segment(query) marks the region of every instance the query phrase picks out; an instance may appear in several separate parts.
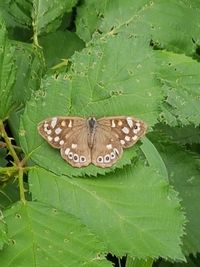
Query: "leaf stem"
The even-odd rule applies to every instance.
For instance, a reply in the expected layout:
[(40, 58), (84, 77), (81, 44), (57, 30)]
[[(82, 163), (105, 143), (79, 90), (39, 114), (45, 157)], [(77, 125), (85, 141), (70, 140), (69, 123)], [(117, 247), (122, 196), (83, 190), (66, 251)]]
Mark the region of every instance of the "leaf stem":
[(26, 202), (25, 195), (25, 191), (23, 183), (23, 168), (19, 167), (18, 181), (19, 181), (20, 196), (20, 198), (23, 204), (27, 203)]
[(17, 166), (20, 165), (20, 160), (17, 155), (14, 149), (10, 139), (7, 134), (5, 130), (4, 125), (2, 120), (0, 120), (0, 132), (5, 141), (7, 145), (7, 147), (10, 153), (13, 158), (15, 163)]

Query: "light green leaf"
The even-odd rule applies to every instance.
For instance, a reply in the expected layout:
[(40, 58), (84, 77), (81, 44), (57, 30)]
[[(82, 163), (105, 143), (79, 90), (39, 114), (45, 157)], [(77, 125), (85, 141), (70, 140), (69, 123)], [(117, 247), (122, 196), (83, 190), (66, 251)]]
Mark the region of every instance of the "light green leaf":
[[(48, 117), (60, 116), (68, 115), (88, 117), (92, 115), (99, 117), (114, 115), (132, 115), (144, 120), (149, 126), (153, 125), (157, 120), (159, 113), (159, 104), (161, 100), (161, 92), (157, 86), (157, 82), (154, 76), (157, 67), (151, 50), (142, 48), (142, 44), (128, 38), (125, 43), (126, 34), (121, 33), (103, 40), (97, 41), (91, 46), (78, 53), (73, 56), (71, 68), (68, 74), (64, 75), (64, 79), (58, 76), (44, 80), (45, 96), (39, 97), (38, 101), (33, 100), (28, 104), (22, 119), (21, 132), (24, 133), (20, 138), (21, 144), (26, 154), (31, 155), (31, 158), (38, 164), (57, 173), (76, 176), (85, 174), (90, 175), (94, 175), (110, 171), (115, 168), (105, 170), (92, 166), (79, 170), (71, 167), (62, 160), (59, 153), (47, 145), (41, 146), (41, 139), (38, 134), (37, 129), (37, 124), (42, 120)], [(122, 167), (130, 162), (134, 154), (134, 149), (128, 149), (124, 154), (124, 158), (118, 163), (117, 167)], [(124, 49), (120, 50), (123, 42)], [(143, 62), (148, 59), (145, 63)]]
[(13, 107), (12, 91), (12, 87), (15, 77), (15, 68), (13, 60), (14, 50), (14, 49), (11, 45), (7, 37), (7, 34), (6, 29), (4, 24), (0, 19), (0, 120), (5, 120)]
[(97, 116), (117, 115), (122, 114), (126, 115), (130, 114), (145, 120), (149, 125), (154, 124), (157, 120), (158, 109), (161, 98), (161, 92), (155, 79), (155, 75), (157, 67), (155, 63), (154, 55), (151, 49), (145, 47), (143, 41), (129, 37), (125, 31), (120, 33), (107, 36), (94, 42), (91, 46), (89, 46), (81, 52), (74, 55), (70, 73), (72, 77), (72, 91), (71, 102), (72, 104), (71, 113), (89, 116), (94, 113)]
[(200, 235), (199, 231), (200, 219), (199, 215), (200, 213), (200, 205), (199, 207), (200, 199), (200, 193), (199, 195), (200, 187), (200, 171), (199, 173), (200, 165), (200, 159), (198, 155), (188, 152), (184, 151), (181, 147), (174, 145), (176, 144), (171, 145), (159, 146), (157, 143), (156, 145), (167, 167), (169, 174), (169, 179), (171, 183), (180, 194), (186, 212), (186, 216), (188, 221), (186, 225), (186, 234), (183, 239), (183, 246), (185, 254), (189, 255), (190, 253), (195, 254), (200, 250)]
[(60, 26), (62, 17), (65, 13), (71, 11), (72, 7), (76, 4), (77, 0), (68, 0), (70, 1), (60, 0), (59, 2), (56, 0), (50, 0), (52, 1), (46, 0), (33, 0), (32, 19), (33, 28), (34, 34), (34, 38), (37, 39), (37, 37), (43, 33), (48, 33), (54, 31)]
[(151, 141), (146, 138), (143, 139), (143, 144), (141, 145), (141, 149), (143, 152), (144, 153), (149, 165), (153, 168), (157, 170), (165, 179), (168, 179), (168, 175), (166, 167), (159, 153), (155, 147), (151, 142)]
[(8, 227), (10, 242), (0, 254), (0, 265), (6, 267), (16, 266), (25, 267), (40, 266), (59, 267), (68, 266), (72, 267), (83, 266), (89, 266), (96, 267), (100, 266), (105, 267), (112, 266), (99, 254), (105, 251), (102, 245), (88, 229), (77, 219), (71, 215), (60, 211), (54, 208), (35, 202), (26, 202), (26, 204), (18, 203), (5, 212), (5, 219), (8, 225)]
[(93, 34), (97, 29), (101, 21), (101, 16), (103, 17), (104, 16), (103, 12), (104, 12), (106, 7), (107, 7), (108, 0), (103, 0), (99, 1), (95, 0), (87, 0), (83, 2), (77, 7), (76, 26), (76, 32), (79, 37), (86, 42), (89, 42), (91, 39)]
[(163, 121), (171, 126), (184, 125), (184, 126), (192, 124), (196, 126), (200, 124), (200, 116), (199, 112), (200, 100), (199, 95), (200, 85), (200, 72), (199, 63), (191, 58), (184, 55), (173, 54), (169, 52), (164, 51), (156, 54), (161, 66), (158, 76), (158, 78), (163, 86), (163, 90), (166, 96), (166, 99), (162, 106), (163, 111), (161, 115)]
[(172, 0), (168, 1), (162, 0), (148, 1), (144, 0), (136, 1), (128, 0), (120, 1), (112, 0), (108, 1), (106, 0), (102, 1), (94, 0), (86, 0), (78, 9), (78, 16), (76, 20), (77, 32), (83, 40), (88, 41), (91, 39), (93, 33), (98, 30), (104, 34), (106, 34), (113, 29), (121, 30), (125, 25), (125, 27), (132, 22), (134, 29), (134, 34), (140, 36), (148, 35), (152, 42), (151, 42), (154, 47), (163, 48), (175, 51), (176, 52), (184, 52), (188, 54), (193, 54), (200, 42), (199, 38), (200, 30), (198, 26), (200, 21), (199, 18), (199, 3), (195, 1), (176, 1)]
[(1, 209), (0, 212), (0, 249), (1, 251), (4, 246), (8, 241), (7, 230), (7, 226), (4, 220), (4, 219)]
[(129, 257), (127, 257), (126, 266), (124, 267), (152, 267), (153, 261), (153, 259), (147, 259), (143, 260)]
[(35, 169), (30, 173), (29, 178), (30, 189), (34, 199), (47, 203), (67, 212), (71, 213), (80, 218), (82, 222), (92, 229), (107, 246), (107, 250), (116, 255), (123, 255), (128, 254), (139, 258), (156, 257), (160, 256), (165, 258), (180, 259), (184, 258), (180, 248), (181, 241), (180, 238), (183, 233), (183, 226), (184, 218), (176, 194), (168, 185), (165, 179), (150, 167), (145, 167), (141, 164), (137, 164), (114, 173), (96, 178), (69, 178), (55, 175), (42, 169)]

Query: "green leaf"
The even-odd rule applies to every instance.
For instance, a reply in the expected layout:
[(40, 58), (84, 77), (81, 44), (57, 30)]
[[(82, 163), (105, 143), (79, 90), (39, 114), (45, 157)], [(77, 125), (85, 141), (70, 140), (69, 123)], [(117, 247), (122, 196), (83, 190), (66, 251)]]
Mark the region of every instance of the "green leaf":
[(169, 174), (169, 178), (171, 183), (180, 194), (187, 218), (188, 221), (186, 225), (186, 234), (183, 239), (183, 246), (185, 254), (188, 255), (191, 253), (195, 255), (200, 249), (200, 234), (199, 234), (200, 216), (199, 218), (200, 210), (199, 204), (200, 202), (200, 196), (199, 192), (200, 188), (200, 171), (199, 173), (200, 165), (200, 159), (198, 155), (185, 151), (180, 147), (175, 145), (171, 145), (159, 146), (157, 143), (156, 145), (167, 167)]
[(2, 167), (6, 166), (8, 162), (7, 162), (6, 158), (7, 154), (7, 149), (5, 148), (1, 148), (1, 143), (0, 145), (0, 167)]
[[(33, 161), (40, 165), (57, 173), (62, 174), (77, 176), (85, 174), (90, 175), (103, 174), (115, 168), (105, 170), (92, 166), (79, 170), (71, 167), (62, 160), (59, 153), (45, 144), (41, 146), (42, 143), (37, 131), (37, 124), (42, 120), (48, 117), (70, 115), (88, 117), (94, 114), (98, 117), (113, 115), (133, 115), (145, 121), (150, 126), (157, 122), (157, 118), (159, 114), (159, 104), (162, 96), (160, 91), (154, 78), (154, 71), (157, 67), (151, 50), (142, 48), (141, 43), (127, 38), (126, 34), (121, 33), (97, 42), (73, 56), (71, 68), (69, 73), (63, 76), (55, 76), (44, 81), (45, 96), (41, 96), (36, 102), (34, 98), (28, 104), (22, 119), (21, 130), (20, 142), (26, 154), (30, 155)], [(134, 154), (134, 149), (128, 149), (124, 154), (124, 158), (118, 163), (117, 167), (122, 167), (130, 162)], [(123, 42), (124, 50), (120, 50)], [(148, 62), (143, 63), (148, 57)], [(135, 57), (134, 62), (131, 57)], [(59, 106), (54, 104), (59, 102)], [(124, 42), (125, 37), (128, 41)], [(131, 51), (132, 55), (128, 51)]]
[(184, 55), (179, 55), (171, 53), (164, 51), (156, 54), (161, 66), (162, 66), (158, 74), (158, 78), (163, 86), (163, 90), (166, 96), (166, 99), (162, 106), (163, 111), (161, 115), (163, 121), (171, 126), (184, 125), (184, 126), (192, 124), (196, 126), (200, 125), (199, 104), (200, 106), (199, 92), (200, 74), (199, 63), (191, 58)]
[(13, 107), (12, 91), (12, 87), (15, 77), (15, 67), (13, 61), (14, 49), (11, 45), (7, 37), (7, 35), (6, 28), (4, 24), (0, 19), (0, 97), (0, 120), (5, 120)]
[(157, 128), (157, 130), (161, 132), (165, 132), (174, 142), (185, 145), (186, 144), (199, 144), (200, 142), (200, 128), (198, 127), (194, 127), (193, 125), (189, 125), (184, 127), (171, 127), (168, 125), (159, 124)]
[(129, 257), (127, 257), (126, 266), (127, 267), (152, 267), (153, 261), (152, 259), (147, 259), (143, 260)]
[(32, 19), (33, 29), (35, 38), (43, 33), (48, 33), (54, 31), (60, 26), (62, 18), (65, 12), (67, 12), (71, 11), (72, 7), (76, 4), (77, 0), (71, 0), (67, 1), (63, 0), (60, 0), (59, 3), (55, 0), (50, 0), (52, 1), (46, 0), (33, 0)]
[(7, 229), (6, 223), (5, 223), (2, 212), (1, 211), (0, 209), (0, 249), (1, 251), (5, 243), (6, 244), (8, 242)]
[(14, 203), (19, 200), (19, 190), (17, 182), (13, 182), (11, 178), (10, 181), (6, 183), (6, 185), (0, 188), (0, 209), (4, 210), (5, 209), (10, 206)]
[(75, 51), (77, 51), (81, 50), (84, 46), (84, 44), (81, 39), (79, 39), (77, 35), (74, 33), (67, 31), (57, 31), (41, 37), (39, 38), (39, 42), (42, 47), (43, 47), (44, 55), (46, 62), (48, 67), (52, 67), (54, 65), (61, 63), (61, 60), (65, 59), (67, 60), (73, 55)]
[(146, 138), (143, 139), (143, 144), (141, 145), (141, 149), (143, 152), (144, 153), (149, 165), (153, 168), (157, 170), (165, 179), (168, 179), (168, 175), (167, 170), (165, 164), (162, 159), (159, 153), (155, 147), (151, 142), (151, 141)]
[(16, 142), (19, 144), (19, 138), (18, 134), (19, 130), (20, 117), (23, 113), (25, 104), (27, 100), (29, 100), (31, 96), (34, 92), (40, 88), (41, 79), (44, 74), (45, 69), (44, 58), (41, 49), (33, 46), (34, 45), (18, 42), (12, 42), (15, 46), (15, 51), (14, 58), (17, 68), (16, 77), (16, 81), (13, 87), (13, 98), (18, 108), (18, 110), (14, 112), (11, 112), (9, 119), (9, 125)]
[(137, 164), (114, 173), (96, 178), (84, 178), (69, 178), (55, 175), (42, 169), (34, 169), (29, 175), (30, 190), (34, 199), (47, 203), (67, 212), (72, 213), (97, 234), (107, 247), (107, 250), (116, 255), (123, 255), (127, 253), (131, 256), (142, 258), (151, 257), (155, 258), (160, 256), (165, 258), (180, 259), (184, 258), (180, 248), (184, 219), (176, 194), (168, 185), (166, 181), (160, 174), (149, 167), (145, 167), (141, 164)]
[(103, 13), (109, 1), (107, 0), (103, 0), (99, 1), (95, 0), (89, 0), (82, 2), (82, 5), (77, 6), (76, 26), (76, 32), (79, 37), (86, 42), (89, 42), (91, 39), (93, 34), (97, 29), (100, 22), (100, 17), (103, 16)]
[(35, 91), (39, 89), (42, 77), (44, 75), (45, 67), (43, 55), (42, 51), (38, 48), (33, 46), (32, 44), (28, 44), (19, 42), (14, 42), (15, 48), (15, 53), (14, 58), (17, 66), (16, 81), (13, 88), (13, 97), (16, 103), (22, 108), (26, 102), (26, 101), (30, 99), (30, 97), (33, 93)]
[(114, 29), (120, 29), (129, 24), (133, 23), (134, 30), (133, 31), (135, 35), (142, 36), (148, 36), (152, 41), (152, 45), (159, 48), (163, 48), (175, 51), (176, 52), (184, 52), (188, 54), (193, 54), (196, 47), (194, 40), (199, 44), (199, 37), (200, 31), (198, 26), (199, 22), (199, 5), (194, 1), (184, 1), (174, 2), (174, 0), (167, 1), (163, 0), (149, 1), (144, 0), (136, 1), (129, 0), (119, 1), (112, 1), (103, 0), (105, 1), (91, 0), (86, 0), (78, 9), (78, 16), (76, 22), (77, 32), (82, 39), (86, 41), (90, 40), (93, 33), (99, 29), (104, 35)]
[(4, 19), (9, 27), (11, 27), (16, 28), (14, 27), (26, 28), (31, 27), (31, 11), (32, 5), (31, 0), (14, 0), (16, 1), (8, 0), (1, 0), (0, 3), (1, 12), (2, 12)]
[(110, 266), (102, 256), (96, 256), (99, 254), (104, 252), (104, 248), (100, 242), (95, 237), (80, 221), (71, 215), (37, 202), (26, 202), (26, 204), (18, 203), (5, 212), (5, 219), (8, 225), (10, 243), (5, 247), (3, 252), (0, 252), (0, 265), (5, 267), (10, 266), (18, 266), (22, 267), (29, 266), (55, 266), (59, 267), (64, 266), (101, 266), (106, 267)]

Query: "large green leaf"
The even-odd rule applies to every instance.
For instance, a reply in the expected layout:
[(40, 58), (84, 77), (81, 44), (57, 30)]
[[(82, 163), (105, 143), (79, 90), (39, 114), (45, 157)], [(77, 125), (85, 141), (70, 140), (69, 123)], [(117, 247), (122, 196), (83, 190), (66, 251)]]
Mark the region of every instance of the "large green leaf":
[(15, 68), (13, 60), (14, 51), (14, 47), (12, 47), (7, 37), (7, 34), (5, 25), (0, 19), (0, 120), (5, 120), (8, 115), (10, 111), (13, 107), (12, 91), (12, 87), (15, 77)]
[(0, 211), (0, 250), (2, 250), (2, 249), (4, 245), (4, 244), (8, 242), (7, 230), (7, 226), (4, 220), (3, 215), (1, 209)]
[(0, 254), (0, 265), (5, 267), (18, 266), (22, 267), (33, 266), (50, 266), (48, 267), (78, 266), (105, 267), (112, 266), (99, 254), (104, 252), (104, 247), (86, 227), (77, 219), (71, 215), (40, 203), (34, 202), (26, 202), (25, 204), (17, 203), (5, 212), (5, 219), (8, 225), (8, 227), (10, 242)]
[(180, 238), (183, 233), (183, 226), (184, 218), (175, 192), (170, 188), (165, 179), (156, 171), (149, 167), (145, 167), (141, 164), (136, 164), (135, 166), (131, 166), (112, 174), (96, 178), (69, 178), (65, 176), (59, 176), (55, 175), (51, 172), (36, 168), (30, 173), (29, 178), (30, 189), (34, 199), (47, 203), (76, 216), (104, 241), (108, 251), (117, 255), (124, 255), (128, 253), (132, 256), (141, 258), (152, 257), (160, 257), (178, 259), (183, 259), (180, 247), (181, 242)]
[(162, 106), (163, 111), (161, 115), (163, 121), (172, 126), (193, 124), (196, 126), (200, 124), (200, 120), (199, 107), (200, 103), (199, 94), (200, 86), (199, 88), (200, 78), (200, 74), (199, 63), (191, 58), (184, 55), (180, 55), (164, 51), (156, 54), (159, 63), (161, 67), (159, 72), (158, 77), (163, 87), (166, 97), (166, 99)]
[[(168, 49), (178, 52), (184, 52), (189, 54), (193, 54), (196, 48), (196, 43), (199, 44), (199, 38), (200, 30), (198, 26), (200, 21), (199, 15), (200, 5), (198, 0), (185, 1), (179, 1), (169, 0), (171, 1), (159, 0), (152, 1), (146, 0), (135, 1), (129, 0), (120, 1), (112, 0), (104, 0), (99, 4), (99, 0), (85, 0), (78, 10), (78, 16), (76, 21), (77, 25), (77, 33), (86, 41), (90, 40), (93, 32), (99, 30), (105, 34), (109, 32), (113, 29), (119, 29), (132, 23), (134, 28), (134, 34), (140, 36), (148, 35), (148, 45), (150, 42), (157, 47)], [(196, 42), (192, 42), (193, 39)]]
[[(104, 173), (108, 171), (92, 166), (82, 169), (74, 169), (63, 161), (60, 157), (59, 152), (52, 149), (46, 144), (41, 146), (42, 143), (37, 131), (37, 124), (42, 120), (48, 117), (71, 115), (88, 117), (92, 115), (99, 117), (114, 115), (131, 115), (144, 119), (149, 126), (153, 125), (157, 120), (159, 113), (159, 104), (161, 100), (161, 92), (157, 86), (157, 82), (154, 77), (157, 67), (155, 63), (152, 51), (143, 47), (141, 43), (136, 40), (129, 39), (123, 40), (127, 37), (126, 33), (120, 33), (95, 42), (94, 44), (85, 49), (80, 53), (76, 53), (72, 58), (72, 64), (69, 73), (63, 76), (55, 76), (44, 81), (44, 86), (45, 91), (44, 96), (40, 96), (37, 101), (33, 98), (28, 104), (22, 119), (21, 130), (24, 134), (20, 136), (22, 148), (36, 163), (57, 173), (69, 175), (81, 175), (85, 173), (89, 175), (95, 175), (98, 173)], [(130, 159), (133, 158), (134, 149), (130, 149), (125, 153), (125, 157), (116, 166), (121, 167), (126, 164), (130, 164)], [(124, 50), (120, 49), (123, 43)]]
[(159, 151), (167, 167), (169, 174), (169, 179), (171, 183), (180, 194), (185, 211), (188, 222), (186, 226), (186, 234), (183, 239), (183, 246), (185, 253), (189, 255), (191, 253), (196, 254), (200, 249), (200, 235), (199, 231), (200, 219), (199, 215), (200, 213), (200, 205), (199, 207), (200, 200), (200, 196), (199, 192), (200, 188), (200, 171), (199, 173), (200, 165), (200, 159), (198, 155), (185, 151), (180, 147), (174, 144), (170, 145), (166, 143), (163, 145), (157, 144), (155, 140), (155, 144)]

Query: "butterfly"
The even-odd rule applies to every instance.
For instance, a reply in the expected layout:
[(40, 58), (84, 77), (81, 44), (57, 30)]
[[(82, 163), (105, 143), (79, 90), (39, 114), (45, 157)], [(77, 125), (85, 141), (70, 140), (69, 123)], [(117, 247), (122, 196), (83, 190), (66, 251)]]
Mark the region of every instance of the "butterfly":
[(148, 126), (143, 121), (136, 118), (123, 116), (105, 117), (98, 119), (94, 117), (87, 118), (75, 117), (67, 117), (57, 116), (59, 117), (48, 118), (38, 124), (38, 130), (41, 136), (53, 147), (59, 149), (62, 157), (65, 160), (74, 167), (82, 167), (87, 166), (91, 163), (99, 167), (105, 168), (106, 167), (111, 167), (122, 156), (124, 148), (130, 147), (138, 141), (141, 137), (145, 135)]

